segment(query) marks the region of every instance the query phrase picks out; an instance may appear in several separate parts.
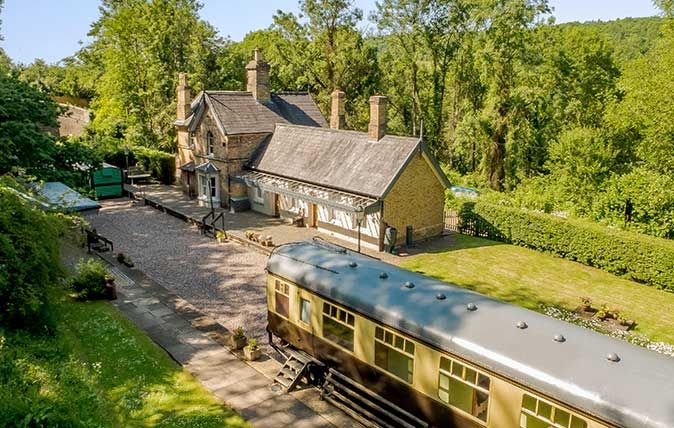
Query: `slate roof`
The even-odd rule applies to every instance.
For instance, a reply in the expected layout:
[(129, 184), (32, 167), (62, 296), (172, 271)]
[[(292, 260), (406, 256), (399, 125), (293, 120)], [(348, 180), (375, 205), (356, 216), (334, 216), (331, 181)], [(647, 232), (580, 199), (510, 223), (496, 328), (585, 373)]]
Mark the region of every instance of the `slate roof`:
[(383, 199), (415, 153), (421, 151), (430, 162), (445, 186), (449, 187), (449, 183), (432, 156), (418, 137), (405, 137), (386, 135), (378, 141), (371, 141), (367, 133), (354, 131), (278, 124), (270, 140), (261, 146), (254, 156), (250, 168), (257, 171), (357, 194)]
[[(269, 272), (283, 277), (352, 310), (393, 327), (415, 338), (469, 360), (482, 367), (546, 395), (550, 396), (618, 426), (660, 428), (674, 427), (674, 359), (614, 338), (424, 276), (351, 251), (310, 241), (304, 241), (280, 246), (270, 256), (267, 267)], [(620, 362), (607, 361), (608, 353), (617, 353)], [(561, 343), (552, 339), (558, 333), (566, 339)], [(384, 279), (379, 278), (381, 271), (389, 275)], [(440, 292), (446, 297), (441, 300), (435, 298)], [(477, 306), (474, 311), (467, 308), (471, 303)], [(407, 281), (415, 284), (411, 289), (406, 286)], [(526, 328), (517, 327), (520, 322), (525, 322)]]
[(250, 92), (236, 91), (206, 91), (200, 93), (191, 104), (192, 114), (184, 121), (175, 121), (175, 125), (184, 125), (193, 131), (199, 123), (207, 105), (211, 108), (218, 126), (223, 134), (228, 135), (252, 133), (273, 133), (276, 124), (294, 124), (318, 127), (328, 127), (327, 123), (310, 94), (301, 92), (292, 92), (272, 93), (270, 101), (265, 103), (257, 102)]

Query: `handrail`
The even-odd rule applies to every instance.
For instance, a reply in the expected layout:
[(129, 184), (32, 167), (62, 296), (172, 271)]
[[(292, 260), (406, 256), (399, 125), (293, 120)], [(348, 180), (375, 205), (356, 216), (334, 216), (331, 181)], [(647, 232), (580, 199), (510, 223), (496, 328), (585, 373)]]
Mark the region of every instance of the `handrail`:
[(220, 212), (217, 217), (216, 215), (211, 223), (211, 226), (215, 227), (215, 224), (219, 221), (217, 220), (221, 220), (222, 226), (222, 231), (225, 231), (224, 218), (224, 212)]

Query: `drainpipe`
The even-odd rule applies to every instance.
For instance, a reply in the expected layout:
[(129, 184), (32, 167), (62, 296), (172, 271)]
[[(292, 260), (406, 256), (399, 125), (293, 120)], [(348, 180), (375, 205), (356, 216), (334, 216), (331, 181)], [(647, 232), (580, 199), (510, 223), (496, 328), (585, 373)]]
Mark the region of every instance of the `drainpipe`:
[(385, 229), (384, 222), (384, 201), (380, 200), (381, 205), (380, 210), (380, 216), (379, 237), (379, 250), (380, 252), (384, 250), (384, 233)]

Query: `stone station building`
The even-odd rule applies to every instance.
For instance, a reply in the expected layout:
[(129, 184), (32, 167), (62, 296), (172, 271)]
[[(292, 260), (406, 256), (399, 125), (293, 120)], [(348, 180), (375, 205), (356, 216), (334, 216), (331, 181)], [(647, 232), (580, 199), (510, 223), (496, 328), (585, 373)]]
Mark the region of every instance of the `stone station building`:
[(184, 190), (202, 203), (230, 207), (237, 211), (249, 209), (268, 215), (284, 218), (301, 226), (314, 228), (348, 241), (359, 239), (365, 247), (383, 250), (386, 233), (390, 236), (391, 228), (397, 229), (396, 244), (410, 243), (442, 234), (445, 190), (450, 184), (421, 138), (386, 135), (386, 96), (370, 97), (370, 123), (367, 132), (345, 130), (345, 93), (339, 90), (333, 91), (330, 127), (309, 94), (295, 92), (271, 93), (269, 89), (269, 67), (257, 49), (254, 58), (247, 66), (247, 91), (203, 91), (192, 101), (185, 73), (181, 74), (177, 91), (178, 105), (176, 125), (178, 134), (177, 177)]

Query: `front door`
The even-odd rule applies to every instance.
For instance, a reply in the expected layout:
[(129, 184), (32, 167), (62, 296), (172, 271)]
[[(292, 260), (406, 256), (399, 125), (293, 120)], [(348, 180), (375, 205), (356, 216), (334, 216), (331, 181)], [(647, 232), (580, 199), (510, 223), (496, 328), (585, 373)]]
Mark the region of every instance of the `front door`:
[(217, 175), (213, 175), (199, 174), (199, 197), (200, 201), (204, 204), (209, 204), (212, 200), (214, 207), (220, 204), (219, 195), (219, 188), (218, 184)]
[(274, 193), (274, 216), (276, 217), (280, 217), (280, 196), (278, 193)]
[(318, 225), (318, 207), (315, 203), (310, 205), (309, 220), (308, 218), (309, 223), (308, 227), (317, 227)]

